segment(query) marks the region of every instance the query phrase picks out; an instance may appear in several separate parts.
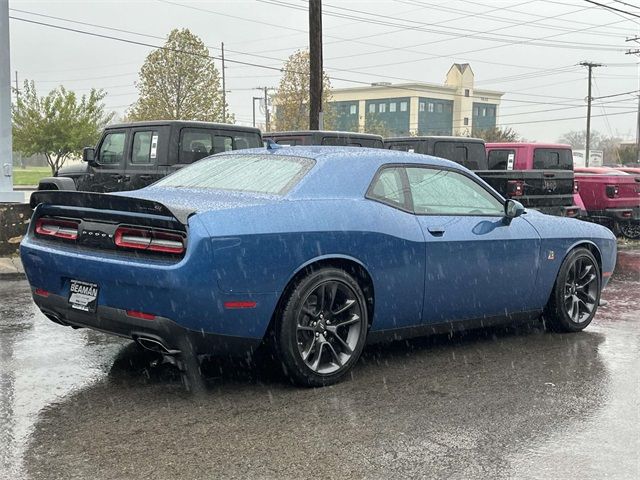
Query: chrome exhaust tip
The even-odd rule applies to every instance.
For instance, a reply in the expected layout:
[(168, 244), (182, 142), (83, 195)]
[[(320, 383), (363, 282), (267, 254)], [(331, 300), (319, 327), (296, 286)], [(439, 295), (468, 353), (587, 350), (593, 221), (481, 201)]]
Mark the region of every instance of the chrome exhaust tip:
[(180, 350), (170, 349), (163, 343), (160, 340), (149, 337), (141, 336), (136, 336), (134, 339), (138, 345), (148, 350), (165, 355), (176, 355), (180, 353)]

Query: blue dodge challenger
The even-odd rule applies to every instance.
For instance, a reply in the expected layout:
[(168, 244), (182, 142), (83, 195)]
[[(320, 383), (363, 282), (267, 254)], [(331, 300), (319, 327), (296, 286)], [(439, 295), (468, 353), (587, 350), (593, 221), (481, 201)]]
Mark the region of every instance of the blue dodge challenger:
[(299, 385), (317, 386), (335, 383), (354, 366), (366, 342), (403, 338), (441, 331), (540, 318), (555, 331), (578, 332), (591, 322), (615, 264), (617, 242), (610, 231), (599, 225), (524, 210), (521, 204), (505, 199), (470, 171), (454, 163), (423, 155), (377, 149), (276, 146), (218, 154), (188, 166), (144, 189), (123, 194), (45, 191), (32, 194), (33, 218), (21, 246), (21, 255), (36, 304), (49, 319), (61, 325), (90, 328), (133, 339), (142, 346), (168, 355), (245, 354), (270, 339), (287, 376)]

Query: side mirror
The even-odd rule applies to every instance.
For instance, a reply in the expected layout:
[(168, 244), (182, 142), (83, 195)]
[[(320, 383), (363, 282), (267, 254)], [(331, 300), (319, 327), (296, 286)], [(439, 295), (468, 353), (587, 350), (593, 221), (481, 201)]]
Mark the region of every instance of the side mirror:
[(504, 206), (505, 217), (508, 219), (512, 219), (520, 216), (525, 212), (525, 208), (521, 203), (516, 201), (512, 199), (506, 199)]
[(87, 162), (91, 164), (95, 162), (95, 149), (92, 147), (85, 147), (84, 149), (83, 147), (83, 152), (82, 157), (83, 161)]

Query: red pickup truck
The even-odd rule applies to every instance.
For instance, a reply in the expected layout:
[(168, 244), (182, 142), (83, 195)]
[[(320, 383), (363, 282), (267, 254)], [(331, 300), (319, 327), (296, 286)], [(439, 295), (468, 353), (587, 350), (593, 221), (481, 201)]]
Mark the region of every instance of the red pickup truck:
[[(574, 181), (573, 160), (571, 146), (562, 144), (528, 143), (486, 143), (488, 168), (496, 177), (495, 181), (503, 180), (504, 174), (511, 175), (507, 180), (509, 196), (520, 201), (526, 206), (537, 209), (545, 213), (571, 217), (579, 217), (584, 211), (574, 197), (577, 192), (577, 186)], [(493, 184), (490, 172), (482, 176), (488, 183)]]
[(634, 175), (617, 169), (605, 167), (598, 167), (582, 168), (576, 167), (575, 176), (579, 189), (580, 195), (591, 220), (606, 225), (616, 233), (621, 233), (626, 237), (636, 239), (640, 238), (640, 175)]

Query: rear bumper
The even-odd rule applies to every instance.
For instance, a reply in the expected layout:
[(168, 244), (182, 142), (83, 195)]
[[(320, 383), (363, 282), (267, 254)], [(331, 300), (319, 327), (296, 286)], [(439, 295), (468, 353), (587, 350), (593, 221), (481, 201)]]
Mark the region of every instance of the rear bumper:
[(145, 320), (128, 316), (125, 310), (98, 305), (96, 313), (88, 313), (76, 310), (71, 308), (65, 297), (50, 293), (45, 297), (34, 293), (36, 289), (32, 288), (33, 299), (42, 312), (51, 320), (59, 324), (76, 328), (88, 328), (130, 339), (137, 341), (143, 340), (149, 340), (163, 346), (167, 353), (175, 353), (188, 349), (199, 354), (243, 355), (256, 349), (261, 343), (260, 339), (254, 338), (215, 334), (192, 330), (182, 327), (170, 319), (157, 316), (152, 320)]
[(609, 220), (620, 221), (640, 221), (640, 207), (629, 207), (627, 208), (615, 208), (600, 210), (589, 211), (588, 214), (590, 218), (596, 220), (600, 218)]
[(565, 217), (574, 218), (583, 218), (587, 216), (587, 212), (576, 205), (569, 206), (558, 206), (536, 207), (531, 207), (541, 212), (549, 215)]

